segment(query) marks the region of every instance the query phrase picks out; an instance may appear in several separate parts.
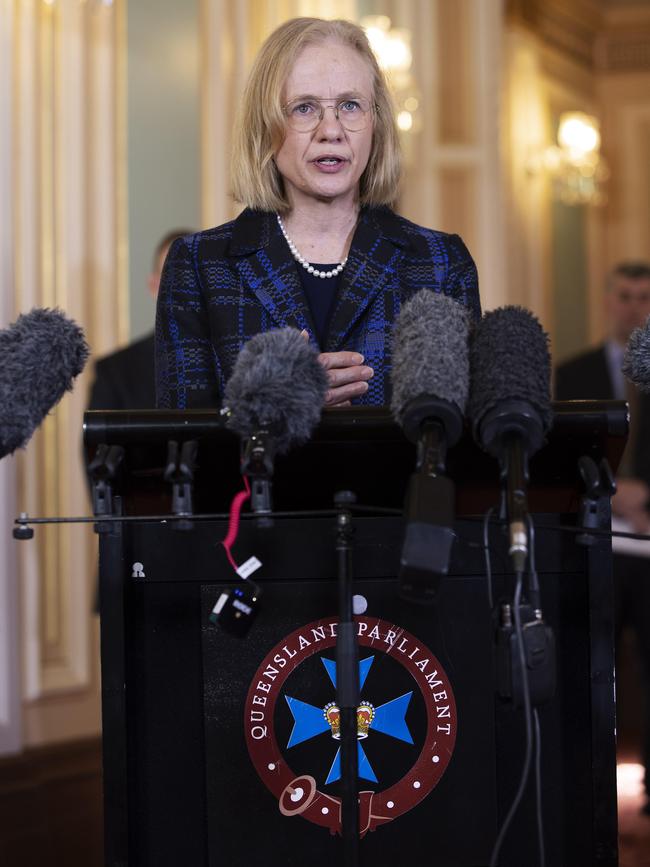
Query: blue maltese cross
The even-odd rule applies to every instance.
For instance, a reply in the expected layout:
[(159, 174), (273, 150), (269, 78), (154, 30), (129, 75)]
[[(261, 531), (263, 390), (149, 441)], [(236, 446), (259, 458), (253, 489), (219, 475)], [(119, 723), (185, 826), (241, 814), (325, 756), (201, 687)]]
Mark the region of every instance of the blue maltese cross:
[[(339, 738), (326, 715), (327, 708), (320, 708), (292, 697), (284, 695), (295, 721), (286, 748), (290, 748), (326, 732), (331, 732), (333, 737)], [(374, 709), (367, 730), (376, 731), (413, 745), (413, 740), (405, 720), (405, 716), (412, 696), (412, 690)], [(359, 777), (377, 783), (378, 781), (360, 742), (358, 742), (358, 767)], [(326, 784), (332, 783), (340, 779), (341, 773), (339, 747), (326, 780)], [(374, 659), (374, 655), (359, 662), (359, 673), (360, 689), (362, 689)], [(336, 689), (336, 661), (320, 658), (333, 685)], [(361, 739), (368, 734), (360, 734)]]

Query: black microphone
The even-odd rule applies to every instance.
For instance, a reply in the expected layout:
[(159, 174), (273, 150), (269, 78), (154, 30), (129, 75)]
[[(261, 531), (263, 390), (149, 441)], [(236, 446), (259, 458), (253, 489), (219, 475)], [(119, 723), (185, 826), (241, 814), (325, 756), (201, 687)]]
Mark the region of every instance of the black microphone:
[(223, 396), (228, 416), (227, 426), (239, 434), (242, 439), (242, 472), (252, 480), (251, 506), (260, 515), (271, 511), (271, 481), (275, 456), (288, 452), (290, 448), (307, 441), (320, 418), (328, 384), (326, 372), (319, 362), (317, 353), (297, 329), (288, 327), (256, 335), (244, 345), (238, 356)]
[(499, 460), (502, 483), (506, 485), (506, 504), (509, 527), (509, 551), (516, 572), (523, 571), (528, 553), (527, 534), (527, 500), (528, 460), (541, 446), (552, 422), (550, 399), (550, 357), (547, 335), (534, 315), (521, 307), (509, 306), (486, 313), (474, 332), (470, 346), (471, 383), (468, 410), (475, 438), (483, 449)]
[(82, 329), (59, 310), (36, 308), (26, 314), (20, 315), (14, 324), (0, 331), (0, 458), (25, 445), (48, 413), (67, 391), (72, 389), (73, 380), (82, 370), (90, 353)]
[(634, 330), (629, 338), (625, 352), (622, 370), (625, 376), (640, 390), (646, 393), (650, 392), (650, 316), (644, 326)]
[(391, 408), (395, 418), (411, 441), (417, 444), (417, 470), (411, 477), (405, 503), (406, 528), (400, 563), (400, 585), (402, 594), (414, 601), (432, 601), (442, 577), (448, 573), (454, 535), (455, 492), (453, 482), (445, 475), (447, 449), (458, 441), (463, 429), (463, 418), (469, 390), (469, 353), (468, 349), (469, 313), (462, 305), (446, 296), (423, 289), (403, 305), (396, 323), (394, 341)]

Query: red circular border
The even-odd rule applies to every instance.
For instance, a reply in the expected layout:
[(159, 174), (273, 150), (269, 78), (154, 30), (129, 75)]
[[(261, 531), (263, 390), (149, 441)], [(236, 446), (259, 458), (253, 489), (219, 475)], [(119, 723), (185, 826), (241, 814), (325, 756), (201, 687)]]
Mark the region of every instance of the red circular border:
[[(427, 729), (422, 750), (410, 770), (398, 783), (380, 792), (360, 792), (361, 834), (410, 810), (426, 797), (440, 780), (451, 759), (456, 739), (457, 719), (455, 700), (449, 679), (434, 654), (404, 629), (377, 618), (357, 617), (359, 645), (390, 653), (405, 667), (418, 684), (427, 710)], [(284, 815), (299, 815), (329, 829), (333, 833), (340, 833), (340, 800), (318, 791), (312, 777), (297, 777), (285, 760), (276, 741), (273, 723), (276, 703), (282, 686), (290, 674), (310, 656), (335, 645), (337, 618), (323, 618), (300, 627), (284, 638), (268, 653), (255, 674), (246, 699), (244, 716), (247, 746), (258, 775), (278, 800)], [(425, 659), (429, 660), (424, 671), (416, 663)], [(438, 716), (436, 705), (442, 701), (443, 717)], [(314, 633), (325, 636), (314, 640)]]

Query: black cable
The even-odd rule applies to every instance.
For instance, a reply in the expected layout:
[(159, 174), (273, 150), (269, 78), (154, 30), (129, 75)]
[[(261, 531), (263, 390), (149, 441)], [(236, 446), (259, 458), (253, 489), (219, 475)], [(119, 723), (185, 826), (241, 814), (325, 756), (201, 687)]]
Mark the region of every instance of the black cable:
[(534, 523), (529, 513), (527, 519), (529, 558), (529, 592), (531, 604), (534, 610), (541, 610), (540, 589), (535, 558), (535, 530)]
[(537, 828), (540, 862), (541, 867), (545, 866), (545, 851), (543, 825), (541, 782), (541, 732), (538, 711), (534, 707), (533, 715), (535, 730), (535, 780), (536, 810)]
[(497, 861), (502, 843), (523, 797), (530, 770), (533, 746), (531, 704), (527, 671), (520, 609), (523, 583), (523, 573), (519, 571), (516, 575), (516, 584), (513, 607), (516, 641), (521, 671), (522, 685), (526, 731), (526, 745), (524, 761), (519, 785), (514, 799), (497, 837), (490, 861), (490, 867), (497, 867)]
[[(495, 509), (491, 506), (486, 512), (483, 521), (483, 546), (487, 583), (489, 607), (492, 612), (494, 608), (492, 576), (490, 554), (489, 543), (489, 522)], [(473, 543), (467, 543), (471, 545)]]
[[(544, 867), (545, 861), (545, 853), (541, 787), (541, 733), (537, 708), (533, 708), (533, 715), (535, 726), (535, 793), (536, 817), (540, 865)], [(527, 514), (527, 522), (529, 542), (529, 572), (532, 608), (541, 610), (540, 589), (536, 567), (535, 552), (535, 531), (534, 522), (531, 516)]]
[[(540, 529), (553, 531), (598, 536), (608, 538), (626, 538), (644, 541), (650, 541), (650, 534), (632, 533), (622, 531), (604, 530), (571, 525), (549, 524), (543, 524)], [(481, 522), (485, 519), (480, 516), (471, 515), (459, 517), (459, 520), (471, 523)], [(495, 519), (501, 524), (505, 526), (507, 522), (502, 519)]]
[(364, 511), (379, 515), (385, 515), (401, 517), (405, 514), (403, 508), (386, 507), (367, 505), (357, 503), (349, 505), (349, 510), (353, 512), (362, 512)]
[[(66, 517), (32, 517), (25, 515), (14, 519), (14, 525), (23, 526), (45, 524), (100, 523), (116, 523), (159, 522), (228, 520), (229, 512), (224, 513), (133, 515), (78, 516)], [(620, 531), (601, 530), (576, 526), (545, 524), (541, 529), (578, 534), (586, 534), (608, 538), (627, 538), (650, 542), (650, 534), (631, 533)], [(300, 510), (272, 511), (267, 515), (271, 518), (299, 518), (334, 517), (337, 513), (329, 508), (319, 510)], [(357, 511), (365, 511), (372, 515), (388, 515), (398, 517), (403, 516), (403, 510), (383, 507), (361, 506), (357, 504), (350, 510)], [(470, 522), (484, 521), (485, 517), (471, 516), (461, 516), (459, 520)], [(241, 514), (241, 520), (257, 520), (260, 516), (251, 512)], [(484, 548), (484, 543), (462, 540), (468, 547)], [(494, 519), (503, 525), (507, 522)]]
[[(99, 523), (123, 523), (197, 521), (229, 520), (230, 512), (218, 513), (131, 515), (74, 516), (68, 517), (31, 517), (25, 513), (14, 519), (14, 525), (21, 526), (52, 524)], [(274, 511), (268, 513), (268, 518), (303, 518), (336, 517), (337, 511), (330, 509), (298, 510)], [(365, 511), (373, 515), (403, 516), (403, 510), (390, 508), (369, 506), (355, 504), (350, 506), (350, 511), (361, 512)], [(252, 512), (243, 512), (240, 517), (242, 521), (257, 520), (260, 516)]]
[[(545, 865), (545, 857), (541, 789), (541, 735), (537, 710), (533, 708), (533, 715), (535, 723), (535, 778), (536, 812), (538, 843), (541, 867)], [(540, 592), (535, 555), (535, 531), (533, 519), (528, 514), (527, 521), (529, 544), (529, 577), (531, 601), (534, 608), (540, 608)], [(490, 610), (493, 610), (493, 594), (491, 564), (489, 544), (489, 522), (493, 515), (494, 509), (490, 507), (483, 518), (483, 544)], [(524, 680), (524, 702), (530, 701), (527, 673), (524, 654), (523, 661), (518, 634), (517, 638), (519, 654)], [(502, 833), (495, 846), (497, 856), (508, 826), (513, 819), (509, 814), (502, 829)], [(525, 770), (517, 797), (521, 798), (529, 770)], [(511, 811), (513, 816), (518, 804), (516, 798)], [(519, 611), (516, 593), (515, 598), (515, 609)], [(527, 740), (529, 737), (529, 727), (527, 723)], [(523, 633), (520, 640), (523, 642)]]
[[(96, 523), (142, 523), (146, 522), (171, 523), (181, 521), (187, 521), (198, 522), (220, 520), (227, 521), (231, 515), (228, 511), (223, 513), (137, 515), (119, 515), (62, 517), (31, 517), (27, 514), (14, 519), (14, 524), (19, 527), (23, 526), (53, 524)], [(335, 517), (337, 513), (331, 509), (315, 510), (274, 511), (269, 513), (268, 517), (277, 518), (300, 518)], [(240, 520), (245, 521), (257, 520), (260, 516), (252, 512), (241, 513)]]
[(632, 533), (621, 531), (605, 530), (601, 530), (593, 528), (576, 527), (567, 525), (544, 525), (544, 529), (549, 529), (558, 532), (566, 532), (604, 537), (605, 538), (623, 538), (634, 539), (644, 541), (650, 541), (650, 534)]

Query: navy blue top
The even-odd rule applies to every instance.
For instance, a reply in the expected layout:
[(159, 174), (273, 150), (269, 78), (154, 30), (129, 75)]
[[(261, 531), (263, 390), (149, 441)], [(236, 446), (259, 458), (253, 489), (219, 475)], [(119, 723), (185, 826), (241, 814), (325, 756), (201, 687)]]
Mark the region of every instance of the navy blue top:
[[(314, 323), (316, 331), (316, 338), (321, 349), (325, 346), (330, 322), (339, 288), (341, 274), (328, 278), (321, 278), (309, 273), (302, 265), (296, 264), (303, 288)], [(326, 271), (334, 270), (339, 264), (323, 264), (309, 263), (319, 271)]]

